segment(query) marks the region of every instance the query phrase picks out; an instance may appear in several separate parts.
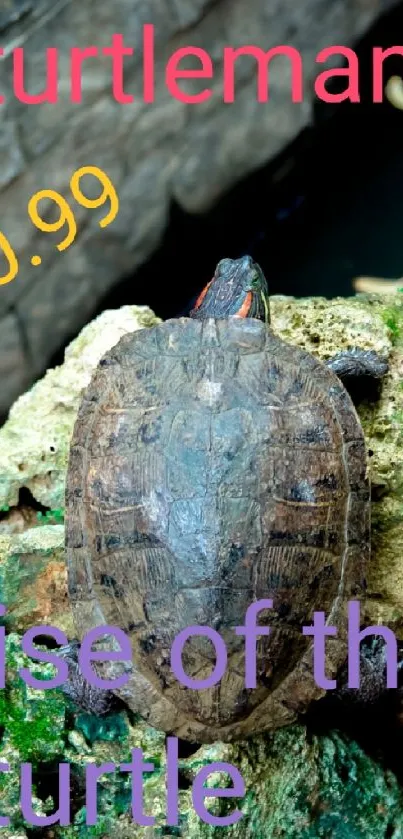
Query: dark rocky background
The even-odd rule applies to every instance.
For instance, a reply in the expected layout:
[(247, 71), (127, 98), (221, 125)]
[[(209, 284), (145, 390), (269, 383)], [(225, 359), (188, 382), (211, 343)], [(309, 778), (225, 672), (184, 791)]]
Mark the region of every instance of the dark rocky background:
[[(163, 318), (186, 311), (195, 294), (210, 276), (218, 259), (249, 252), (264, 266), (273, 292), (291, 294), (351, 294), (353, 277), (360, 273), (394, 278), (403, 274), (400, 241), (403, 113), (389, 104), (371, 105), (371, 48), (396, 44), (403, 29), (403, 10), (388, 0), (281, 0), (250, 0), (246, 16), (243, 0), (181, 0), (175, 3), (158, 0), (114, 0), (113, 4), (92, 0), (7, 0), (0, 10), (0, 39), (5, 53), (0, 63), (0, 90), (7, 98), (1, 109), (0, 226), (16, 250), (21, 268), (15, 281), (0, 288), (0, 413), (4, 416), (13, 400), (51, 364), (61, 359), (65, 345), (97, 312), (126, 303), (147, 303)], [(44, 84), (44, 49), (50, 45), (59, 47), (62, 79), (67, 79), (67, 57), (71, 46), (107, 45), (114, 32), (124, 32), (126, 43), (137, 47), (133, 59), (128, 59), (126, 89), (139, 95), (135, 105), (119, 106), (111, 96), (110, 60), (85, 63), (82, 105), (70, 104), (68, 84), (60, 84), (58, 105), (25, 106), (12, 98), (11, 50), (17, 43), (25, 48), (28, 91), (41, 92)], [(50, 186), (69, 199), (69, 180), (75, 168), (97, 164), (109, 174), (120, 196), (120, 211), (114, 223), (102, 230), (98, 225), (102, 211), (78, 211), (79, 233), (72, 247), (60, 254), (55, 247), (62, 234), (44, 234), (34, 228), (25, 211), (32, 193)], [(238, 45), (247, 43), (268, 47), (291, 42), (303, 55), (306, 95), (301, 106), (290, 101), (287, 61), (276, 60), (270, 69), (271, 101), (266, 105), (256, 103), (256, 68), (253, 60), (240, 64), (236, 103), (224, 108), (220, 94), (220, 55), (224, 44)], [(215, 58), (217, 95), (203, 105), (185, 106), (171, 98), (164, 88), (162, 73), (167, 56), (184, 44), (202, 45)], [(337, 43), (355, 46), (360, 58), (362, 102), (358, 105), (326, 105), (312, 101), (315, 56), (322, 47)], [(158, 85), (155, 104), (141, 104), (141, 31), (145, 22), (155, 23)], [(386, 77), (401, 72), (402, 58), (386, 62)], [(34, 268), (29, 260), (38, 252), (42, 265)]]

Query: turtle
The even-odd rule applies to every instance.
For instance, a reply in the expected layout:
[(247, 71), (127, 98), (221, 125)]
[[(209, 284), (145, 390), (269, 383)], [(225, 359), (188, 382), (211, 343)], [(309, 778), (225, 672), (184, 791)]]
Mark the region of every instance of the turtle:
[[(348, 350), (325, 363), (280, 339), (271, 328), (268, 284), (261, 267), (249, 256), (222, 259), (189, 314), (125, 336), (103, 356), (81, 401), (71, 443), (66, 488), (66, 548), (69, 596), (79, 637), (97, 627), (119, 627), (131, 639), (132, 661), (97, 663), (97, 672), (109, 681), (124, 673), (127, 681), (113, 694), (154, 727), (193, 743), (235, 740), (291, 723), (325, 692), (313, 679), (312, 639), (301, 631), (317, 610), (325, 612), (327, 622), (338, 626), (338, 635), (327, 639), (327, 677), (337, 674), (346, 658), (346, 603), (364, 597), (370, 550), (370, 489), (364, 433), (346, 383), (358, 376), (381, 382), (389, 364), (372, 351)], [(174, 640), (188, 627), (209, 627), (224, 640), (228, 663), (220, 681), (197, 691), (176, 677), (170, 662)], [(183, 671), (192, 684), (205, 683), (216, 666), (217, 650), (210, 637), (194, 633), (181, 648)], [(106, 712), (111, 692), (89, 687), (77, 668), (77, 641), (62, 650), (72, 668), (63, 690), (80, 705), (99, 714)], [(258, 601), (273, 604), (259, 612), (259, 626), (271, 629), (256, 641), (256, 686), (248, 689), (245, 682), (245, 639), (233, 629), (243, 623), (249, 605)], [(116, 640), (108, 636), (107, 649), (116, 649)]]

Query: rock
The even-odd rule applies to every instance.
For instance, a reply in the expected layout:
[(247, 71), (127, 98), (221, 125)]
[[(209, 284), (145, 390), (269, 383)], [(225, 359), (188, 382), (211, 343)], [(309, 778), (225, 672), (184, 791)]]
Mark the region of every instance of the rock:
[(3, 7), (0, 12), (0, 32), (2, 33), (12, 24), (19, 20), (23, 15), (32, 10), (33, 3), (32, 0), (5, 0)]
[[(328, 836), (334, 839), (385, 839), (400, 836), (403, 829), (403, 794), (393, 774), (384, 771), (355, 744), (336, 734), (324, 737), (309, 736), (303, 727), (295, 726), (266, 737), (254, 738), (236, 746), (217, 745), (202, 748), (190, 757), (179, 761), (180, 793), (180, 819), (178, 827), (166, 828), (166, 804), (164, 739), (141, 725), (132, 728), (127, 720), (126, 736), (114, 736), (117, 718), (111, 720), (110, 741), (101, 742), (96, 733), (91, 745), (98, 764), (104, 760), (121, 761), (129, 746), (142, 748), (144, 759), (154, 761), (157, 771), (144, 782), (144, 814), (155, 816), (155, 826), (146, 830), (135, 825), (124, 811), (128, 809), (130, 799), (122, 777), (109, 782), (109, 801), (105, 794), (101, 805), (104, 830), (111, 839), (123, 836), (135, 839), (174, 835), (191, 839), (213, 839), (222, 836), (223, 828), (211, 826), (203, 822), (193, 810), (191, 785), (200, 768), (216, 762), (227, 762), (238, 768), (245, 782), (246, 794), (243, 800), (229, 800), (228, 808), (210, 798), (206, 803), (208, 810), (216, 816), (222, 816), (238, 807), (244, 815), (237, 825), (225, 829), (229, 839), (264, 839), (317, 839)], [(69, 760), (88, 762), (88, 754), (77, 743), (77, 749), (69, 750)], [(226, 786), (227, 778), (216, 772), (209, 777), (207, 786)], [(80, 822), (85, 814), (79, 812), (71, 836), (80, 837)], [(75, 726), (83, 728), (83, 720), (78, 719)]]
[(6, 623), (9, 630), (23, 631), (34, 625), (51, 624), (63, 630), (70, 637), (74, 637), (74, 629), (67, 591), (67, 576), (64, 555), (64, 525), (49, 525), (26, 530), (20, 534), (0, 537), (0, 602), (7, 605)]
[(64, 505), (64, 483), (69, 443), (82, 391), (88, 385), (92, 371), (105, 351), (116, 343), (123, 334), (156, 324), (159, 320), (149, 308), (138, 306), (126, 306), (117, 313), (112, 311), (105, 312), (87, 326), (66, 351), (64, 365), (48, 372), (45, 377), (15, 403), (6, 424), (0, 431), (0, 510), (5, 507), (12, 508), (18, 504), (20, 489), (27, 488), (36, 501), (52, 510), (60, 510)]
[[(309, 736), (304, 728), (296, 726), (278, 732), (265, 738), (255, 738), (236, 747), (232, 746), (226, 754), (222, 747), (219, 759), (228, 761), (240, 769), (248, 792), (240, 808), (245, 816), (236, 826), (227, 828), (228, 838), (257, 839), (318, 839), (325, 836), (334, 839), (383, 839), (394, 836), (398, 839), (403, 829), (403, 799), (402, 792), (393, 775), (385, 773), (354, 744), (335, 733), (325, 737)], [(189, 837), (219, 837), (222, 833), (222, 829), (205, 826), (200, 830), (191, 811)]]
[[(172, 198), (188, 211), (199, 212), (208, 208), (235, 182), (273, 157), (310, 121), (317, 52), (330, 44), (350, 45), (395, 0), (304, 0), (298, 3), (250, 0), (246, 16), (244, 0), (160, 0), (102, 1), (6, 0), (0, 11), (2, 54), (0, 58), (0, 95), (4, 96), (0, 134), (2, 165), (0, 176), (0, 208), (3, 231), (18, 254), (20, 269), (17, 279), (0, 289), (0, 356), (10, 368), (1, 381), (0, 414), (5, 413), (14, 398), (45, 368), (55, 351), (90, 318), (98, 302), (121, 277), (141, 264), (158, 245), (165, 227)], [(80, 232), (74, 244), (60, 255), (54, 236), (45, 236), (30, 221), (26, 213), (28, 198), (40, 189), (52, 188), (72, 202), (69, 183), (73, 172), (84, 165), (97, 165), (110, 176), (120, 197), (120, 211), (115, 221), (103, 230), (99, 227), (100, 214), (73, 204)], [(244, 57), (238, 62), (235, 103), (222, 105), (223, 46), (257, 45), (265, 49), (289, 43), (302, 53), (305, 99), (300, 105), (291, 101), (289, 60), (279, 56), (270, 66), (270, 102), (256, 102), (256, 66), (253, 58)], [(165, 66), (174, 51), (190, 44), (205, 49), (214, 60), (213, 96), (200, 105), (185, 104), (172, 97), (165, 83)], [(70, 101), (70, 48), (94, 45), (100, 50), (111, 44), (112, 33), (123, 33), (126, 46), (134, 48), (134, 55), (125, 57), (125, 91), (135, 96), (133, 103), (119, 104), (112, 95), (111, 59), (103, 56), (82, 62), (82, 103)], [(14, 95), (13, 48), (23, 43), (26, 86), (30, 95), (45, 91), (45, 57), (48, 46), (58, 49), (59, 65), (58, 102), (27, 105)], [(150, 105), (143, 102), (142, 29), (147, 22), (155, 26), (155, 101)], [(178, 85), (188, 92), (200, 91), (200, 80), (181, 80)], [(94, 181), (83, 180), (83, 191), (94, 195)], [(41, 255), (41, 267), (31, 265), (31, 256)], [(15, 321), (17, 325), (11, 336), (10, 324)]]
[[(220, 837), (223, 830), (201, 822), (192, 808), (191, 784), (199, 768), (214, 761), (226, 761), (238, 767), (246, 783), (246, 798), (237, 804), (245, 815), (238, 824), (227, 828), (228, 838), (311, 839), (328, 836), (336, 839), (398, 839), (403, 835), (403, 798), (396, 777), (370, 758), (356, 743), (332, 731), (319, 737), (298, 725), (237, 744), (205, 746), (180, 762), (180, 822), (178, 828), (165, 828), (165, 736), (123, 710), (102, 720), (74, 712), (58, 691), (48, 691), (46, 703), (18, 682), (16, 674), (23, 661), (19, 633), (35, 623), (53, 623), (72, 635), (71, 617), (66, 599), (63, 559), (63, 516), (64, 484), (69, 440), (82, 392), (102, 354), (126, 332), (158, 322), (151, 310), (128, 307), (105, 313), (88, 326), (66, 351), (66, 360), (16, 402), (6, 425), (0, 431), (1, 519), (0, 550), (0, 596), (8, 607), (7, 690), (0, 692), (0, 730), (2, 753), (14, 766), (14, 773), (0, 778), (0, 811), (11, 815), (10, 837), (25, 836), (18, 803), (16, 767), (29, 753), (36, 768), (35, 806), (38, 813), (55, 809), (42, 790), (55, 789), (56, 763), (68, 760), (72, 767), (75, 795), (71, 827), (53, 828), (55, 836), (76, 839), (106, 835), (111, 839), (160, 839), (171, 834), (198, 839)], [(385, 622), (403, 638), (403, 577), (401, 555), (403, 544), (402, 478), (403, 474), (403, 293), (383, 297), (372, 295), (343, 300), (272, 298), (272, 327), (280, 336), (325, 360), (339, 350), (356, 346), (375, 350), (389, 358), (390, 368), (379, 400), (362, 402), (359, 408), (368, 443), (373, 486), (373, 556), (368, 580), (369, 592), (365, 618), (372, 623)], [(86, 762), (127, 761), (133, 747), (143, 748), (144, 756), (154, 762), (157, 770), (144, 781), (144, 812), (156, 817), (155, 827), (136, 827), (128, 813), (130, 794), (127, 777), (120, 773), (105, 777), (99, 792), (99, 825), (86, 828), (83, 787)], [(27, 514), (19, 516), (18, 500), (24, 488), (30, 491), (32, 508), (44, 505), (34, 521)], [(211, 804), (216, 815), (225, 814), (225, 799)], [(229, 800), (230, 811), (236, 802)]]

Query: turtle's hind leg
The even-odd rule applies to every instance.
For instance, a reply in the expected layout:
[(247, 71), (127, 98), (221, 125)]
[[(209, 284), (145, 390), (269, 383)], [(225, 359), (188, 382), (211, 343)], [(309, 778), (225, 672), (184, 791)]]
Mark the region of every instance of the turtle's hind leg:
[(67, 680), (61, 687), (62, 692), (81, 710), (96, 716), (103, 716), (117, 709), (120, 705), (119, 701), (112, 691), (103, 689), (89, 684), (81, 672), (78, 661), (78, 651), (80, 646), (78, 641), (72, 641), (69, 645), (59, 648), (57, 652), (67, 663), (69, 668), (69, 675)]
[(339, 722), (346, 713), (357, 719), (361, 714), (375, 712), (383, 706), (397, 707), (401, 708), (403, 696), (403, 645), (398, 641), (398, 655), (396, 683), (397, 687), (393, 689), (387, 687), (387, 645), (382, 637), (372, 636), (363, 640), (360, 646), (359, 684), (358, 688), (349, 687), (348, 663), (344, 664), (339, 671), (337, 681), (337, 688), (326, 693), (325, 697), (312, 705), (311, 716), (315, 714), (315, 709), (320, 708), (328, 719)]
[(331, 731), (338, 730), (348, 735), (377, 760), (381, 757), (394, 772), (401, 774), (401, 754), (403, 742), (402, 720), (403, 696), (403, 672), (402, 645), (398, 640), (398, 662), (397, 689), (387, 688), (387, 647), (383, 639), (375, 636), (364, 639), (360, 647), (360, 674), (359, 687), (355, 689), (348, 686), (348, 664), (343, 665), (338, 674), (336, 689), (328, 692), (321, 700), (312, 703), (305, 718), (308, 728), (315, 733), (327, 734)]
[[(358, 708), (373, 706), (388, 695), (392, 695), (391, 689), (387, 687), (387, 645), (381, 636), (371, 636), (361, 642), (360, 651), (360, 681), (359, 688), (349, 688), (348, 683), (348, 665), (344, 665), (339, 674), (339, 688), (332, 693), (332, 698), (341, 703), (348, 706), (354, 705)], [(394, 691), (395, 695), (399, 694), (401, 703), (401, 693), (403, 685), (403, 659), (397, 662), (397, 687)], [(398, 643), (398, 653), (402, 654)]]

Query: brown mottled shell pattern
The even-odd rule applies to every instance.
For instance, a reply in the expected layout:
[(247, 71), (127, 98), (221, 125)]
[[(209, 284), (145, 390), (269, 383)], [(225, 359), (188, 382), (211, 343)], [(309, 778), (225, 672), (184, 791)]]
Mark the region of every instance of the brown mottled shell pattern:
[[(330, 679), (345, 657), (345, 610), (347, 600), (362, 594), (369, 551), (369, 488), (363, 432), (350, 397), (335, 375), (309, 354), (284, 343), (263, 323), (254, 319), (202, 320), (181, 318), (126, 336), (103, 358), (82, 401), (72, 441), (67, 486), (67, 552), (70, 595), (80, 636), (96, 625), (119, 625), (131, 638), (133, 663), (130, 681), (118, 694), (155, 727), (200, 742), (233, 739), (288, 723), (322, 692), (313, 681), (312, 641), (300, 631), (318, 609), (339, 627), (339, 636), (327, 641), (327, 674)], [(169, 663), (173, 639), (183, 628), (199, 624), (210, 626), (222, 635), (228, 650), (228, 667), (219, 685), (200, 691), (187, 690), (174, 676)], [(257, 689), (245, 690), (244, 638), (234, 634), (234, 627), (243, 623), (248, 604), (260, 598), (272, 598), (274, 608), (261, 614), (258, 621), (273, 628), (257, 641)], [(215, 651), (207, 638), (189, 640), (182, 653), (185, 672), (196, 680), (208, 677), (215, 663)], [(113, 678), (115, 664), (104, 664), (101, 672)]]

